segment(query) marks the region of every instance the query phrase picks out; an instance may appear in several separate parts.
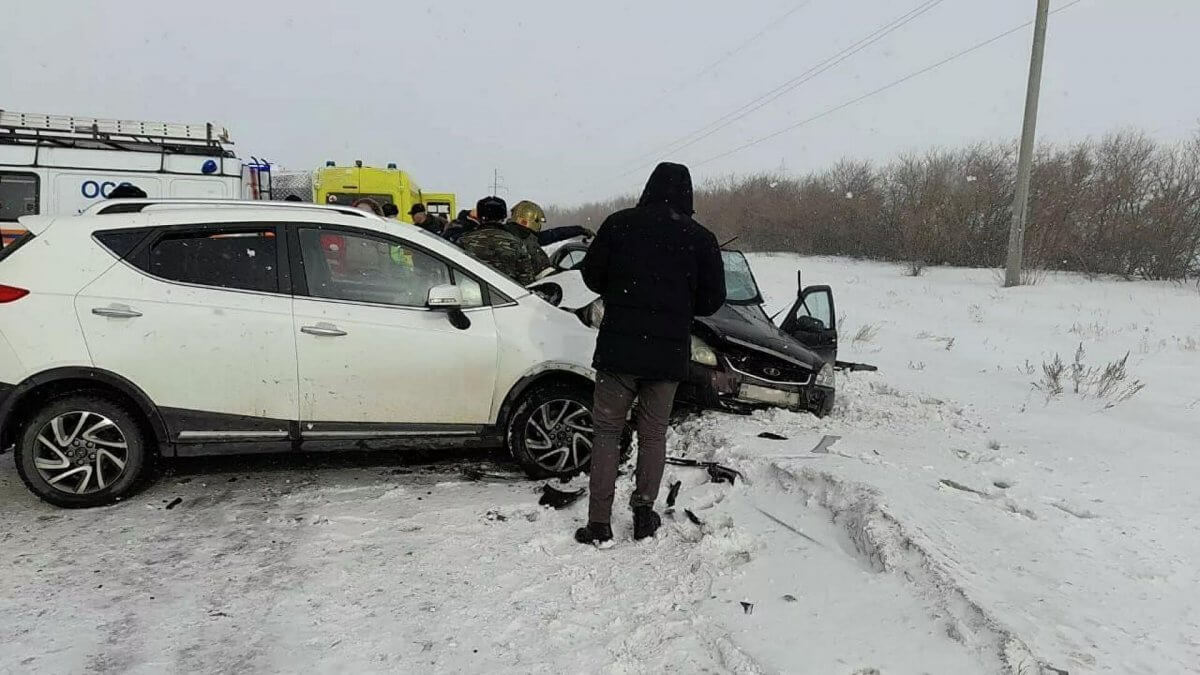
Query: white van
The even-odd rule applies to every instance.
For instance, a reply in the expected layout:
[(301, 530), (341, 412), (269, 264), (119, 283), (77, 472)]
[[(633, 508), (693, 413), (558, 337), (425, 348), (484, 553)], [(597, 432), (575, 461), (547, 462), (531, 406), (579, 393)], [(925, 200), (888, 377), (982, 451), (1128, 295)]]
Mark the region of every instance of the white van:
[(0, 234), (5, 244), (23, 231), (16, 221), (20, 216), (77, 214), (106, 197), (117, 186), (126, 182), (139, 188), (152, 198), (168, 197), (234, 199), (270, 199), (269, 166), (263, 163), (243, 164), (228, 147), (232, 144), (227, 131), (212, 124), (183, 124), (20, 113), (0, 110)]

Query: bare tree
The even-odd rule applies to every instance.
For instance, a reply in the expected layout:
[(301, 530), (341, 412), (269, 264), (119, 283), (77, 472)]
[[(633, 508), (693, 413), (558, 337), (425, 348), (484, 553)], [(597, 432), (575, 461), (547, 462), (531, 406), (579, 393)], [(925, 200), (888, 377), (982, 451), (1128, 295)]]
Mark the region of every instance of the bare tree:
[[(989, 143), (956, 150), (935, 149), (920, 155), (906, 154), (879, 168), (862, 160), (844, 159), (827, 170), (797, 177), (769, 173), (715, 178), (696, 190), (697, 217), (724, 241), (737, 236), (737, 246), (748, 250), (789, 251), (907, 261), (910, 273), (918, 274), (927, 265), (995, 266), (1003, 261), (1014, 188), (1015, 143)], [(1024, 254), (1032, 269), (1062, 269), (1135, 278), (1180, 279), (1200, 276), (1200, 132), (1187, 143), (1166, 147), (1135, 131), (1120, 131), (1095, 142), (1087, 140), (1064, 146), (1042, 145), (1035, 156)], [(633, 195), (574, 207), (547, 209), (550, 223), (598, 226), (609, 213), (634, 204)]]

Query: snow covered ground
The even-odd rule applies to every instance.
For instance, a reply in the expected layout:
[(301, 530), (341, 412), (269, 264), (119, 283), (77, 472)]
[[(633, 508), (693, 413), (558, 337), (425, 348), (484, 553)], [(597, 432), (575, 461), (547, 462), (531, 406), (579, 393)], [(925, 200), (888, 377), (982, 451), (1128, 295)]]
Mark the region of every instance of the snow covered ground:
[[(1050, 277), (1033, 287), (1001, 290), (989, 270), (932, 269), (913, 279), (893, 265), (788, 256), (751, 257), (771, 308), (789, 304), (800, 265), (807, 283), (831, 283), (839, 306), (843, 359), (876, 363), (881, 371), (843, 376), (836, 413), (824, 420), (780, 411), (739, 418), (712, 414), (685, 421), (670, 434), (674, 454), (718, 459), (745, 472), (736, 486), (713, 484), (696, 468), (670, 467), (666, 481), (683, 481), (678, 503), (656, 540), (633, 544), (627, 514), (618, 509), (618, 547), (604, 551), (578, 546), (569, 537), (586, 515), (584, 502), (558, 512), (536, 505), (541, 484), (518, 479), (514, 468), (472, 453), (438, 461), (379, 455), (204, 460), (181, 464), (132, 501), (102, 510), (61, 511), (35, 501), (16, 478), (11, 456), (0, 456), (0, 672), (708, 672), (885, 673), (1190, 672), (1200, 664), (1200, 494), (1193, 486), (1200, 462), (1200, 295), (1194, 287)], [(1051, 400), (1030, 385), (1042, 379), (1041, 364), (1059, 354), (1069, 367), (1081, 342), (1087, 366), (1102, 365), (1129, 353), (1128, 374), (1147, 386), (1124, 402), (1075, 395), (1068, 371), (1064, 393)], [(841, 436), (824, 453), (811, 452), (825, 436)]]

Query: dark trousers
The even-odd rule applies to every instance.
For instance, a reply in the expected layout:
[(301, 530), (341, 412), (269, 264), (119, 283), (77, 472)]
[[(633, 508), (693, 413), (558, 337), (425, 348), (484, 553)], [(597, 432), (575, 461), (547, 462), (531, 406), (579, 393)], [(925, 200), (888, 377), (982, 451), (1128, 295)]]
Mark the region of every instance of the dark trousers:
[(631, 506), (652, 506), (657, 498), (665, 466), (665, 436), (678, 382), (643, 379), (631, 376), (600, 372), (597, 376), (593, 413), (595, 436), (591, 462), (589, 522), (610, 523), (620, 454), (620, 443), (631, 404), (637, 399), (637, 430), (639, 446), (636, 469), (636, 489), (631, 498)]

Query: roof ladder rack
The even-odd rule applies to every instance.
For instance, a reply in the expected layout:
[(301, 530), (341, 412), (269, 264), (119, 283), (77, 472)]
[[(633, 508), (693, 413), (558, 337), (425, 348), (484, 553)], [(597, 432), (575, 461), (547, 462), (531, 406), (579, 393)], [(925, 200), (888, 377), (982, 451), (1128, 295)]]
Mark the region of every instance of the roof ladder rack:
[(233, 144), (227, 129), (210, 123), (195, 124), (98, 118), (63, 115), (54, 115), (23, 113), (0, 109), (0, 132), (6, 132), (10, 135), (38, 139), (84, 140), (89, 139), (108, 141), (220, 147)]

